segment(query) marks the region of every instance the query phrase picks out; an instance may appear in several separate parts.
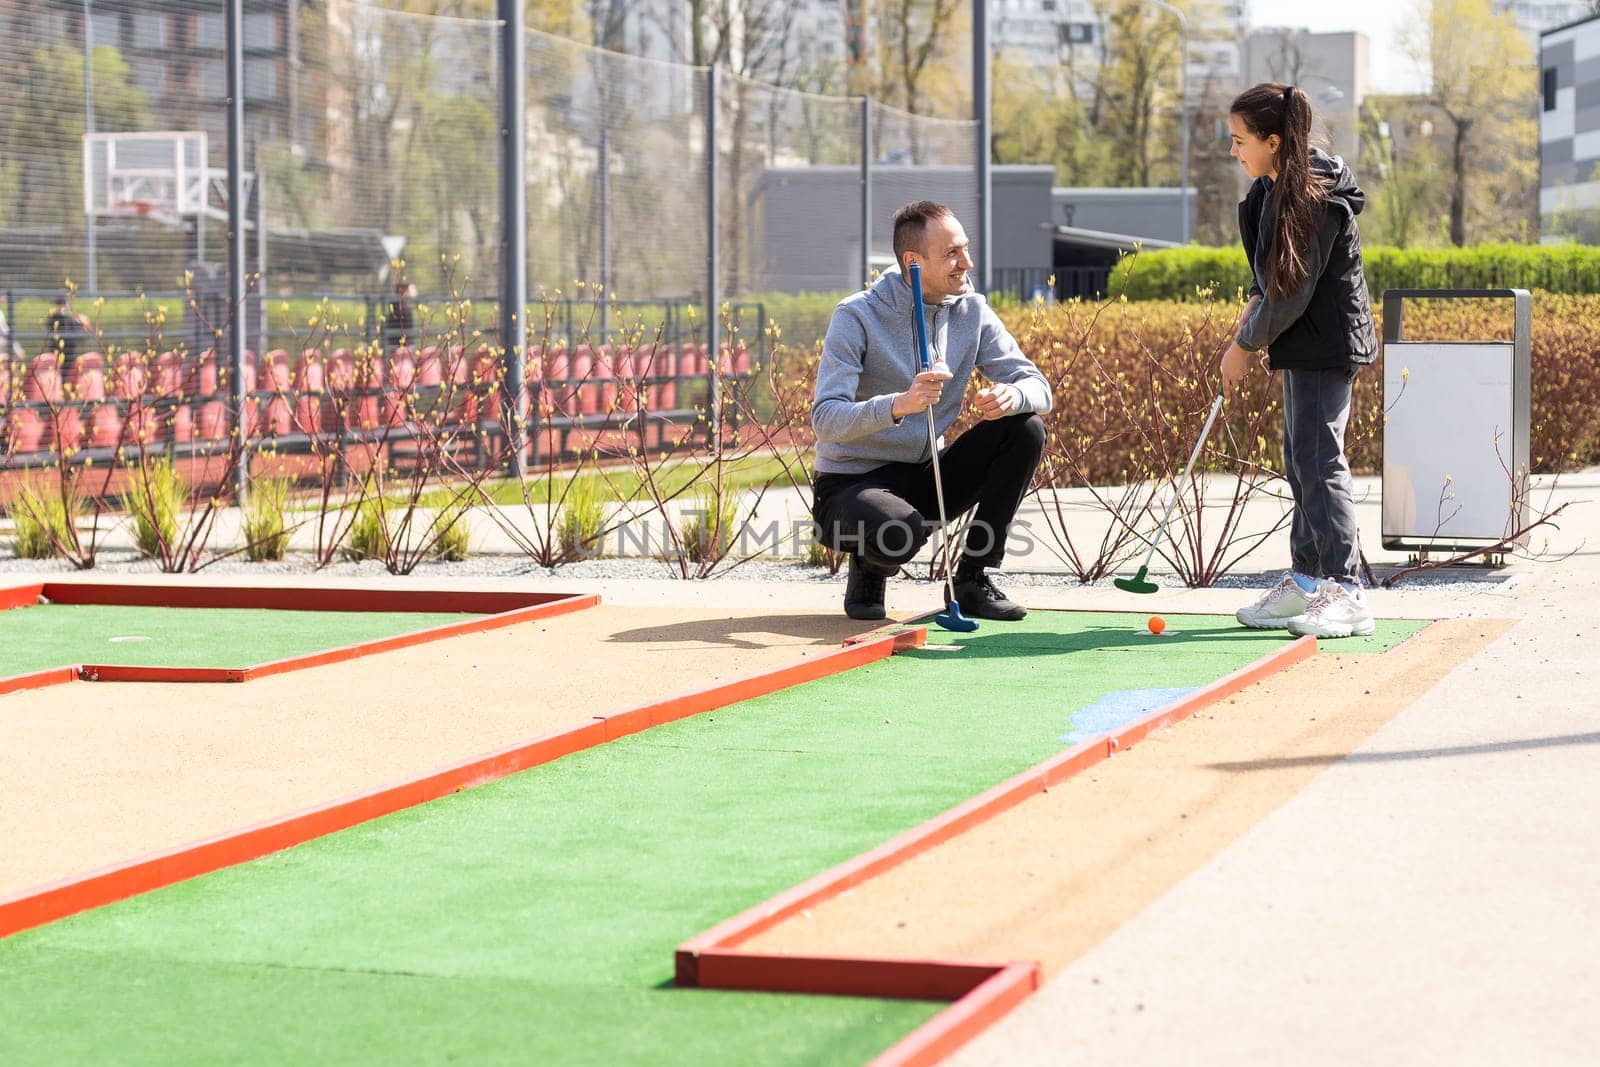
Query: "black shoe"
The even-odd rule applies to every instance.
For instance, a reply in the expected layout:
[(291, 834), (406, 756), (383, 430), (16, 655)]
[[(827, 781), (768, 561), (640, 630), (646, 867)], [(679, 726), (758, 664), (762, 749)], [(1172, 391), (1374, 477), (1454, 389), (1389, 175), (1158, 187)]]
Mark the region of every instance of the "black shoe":
[(973, 575), (963, 575), (958, 572), (953, 584), (957, 601), (964, 615), (974, 618), (1002, 621), (1015, 621), (1023, 619), (1027, 613), (1025, 608), (1011, 600), (997, 588), (989, 576), (981, 572)]
[(886, 576), (871, 570), (853, 553), (850, 557), (844, 601), (844, 611), (850, 618), (865, 621), (875, 621), (886, 619), (885, 600)]

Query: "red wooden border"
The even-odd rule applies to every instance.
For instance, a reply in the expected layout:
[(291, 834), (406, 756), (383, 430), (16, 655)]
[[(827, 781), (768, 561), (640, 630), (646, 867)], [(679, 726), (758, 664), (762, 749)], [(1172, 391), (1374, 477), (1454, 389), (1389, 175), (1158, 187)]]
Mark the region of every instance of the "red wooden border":
[[(950, 839), (1211, 704), (1316, 653), (1316, 638), (1303, 636), (1243, 668), (1137, 720), (1114, 733), (1092, 739), (1034, 767), (869, 852), (848, 861), (715, 926), (679, 946), (675, 956), (676, 984), (697, 987), (827, 993), (848, 990), (854, 995), (894, 997), (917, 995), (909, 990), (959, 990), (955, 996), (930, 996), (925, 999), (950, 999), (954, 1003), (883, 1054), (874, 1064), (891, 1067), (936, 1063), (998, 1019), (1038, 987), (1037, 964), (988, 965), (931, 961), (866, 960), (843, 957), (793, 957), (741, 951), (737, 946), (808, 907), (821, 903)], [(973, 984), (974, 968), (986, 967), (992, 976)]]
[(432, 612), (498, 613), (568, 598), (576, 594), (532, 592), (425, 590), (319, 587), (195, 585), (180, 582), (169, 585), (74, 582), (46, 582), (40, 592), (53, 603), (134, 606), (210, 608), (254, 608), (280, 610), (379, 612), (427, 611)]
[(872, 1061), (872, 1067), (922, 1067), (938, 1063), (998, 1021), (1038, 989), (1042, 983), (1042, 973), (1037, 964), (1011, 964), (997, 969), (993, 975)]
[(34, 689), (45, 688), (74, 681), (78, 678), (78, 667), (66, 666), (22, 675), (0, 678), (0, 695)]
[(871, 642), (832, 651), (806, 663), (743, 678), (711, 689), (681, 694), (616, 715), (604, 716), (550, 735), (428, 773), (419, 777), (81, 876), (0, 898), (0, 937), (258, 857), (465, 789), (471, 788), (656, 725), (891, 656), (899, 643), (891, 634)]
[(7, 610), (32, 606), (36, 605), (45, 585), (42, 582), (12, 587), (0, 588), (0, 610)]
[(0, 591), (0, 607), (34, 605), (41, 595), (52, 603), (191, 608), (224, 607), (281, 610), (382, 612), (471, 612), (482, 617), (250, 666), (218, 668), (194, 668), (87, 664), (0, 679), (0, 694), (74, 681), (200, 683), (241, 682), (405, 648), (454, 636), (475, 633), (551, 617), (596, 606), (601, 598), (586, 594), (345, 589), (294, 587), (264, 588), (255, 587), (123, 585), (96, 583), (45, 583)]

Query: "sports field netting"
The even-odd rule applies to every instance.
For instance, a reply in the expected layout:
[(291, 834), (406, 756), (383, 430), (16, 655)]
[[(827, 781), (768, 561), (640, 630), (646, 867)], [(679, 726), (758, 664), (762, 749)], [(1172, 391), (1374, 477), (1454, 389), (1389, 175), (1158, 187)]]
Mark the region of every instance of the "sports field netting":
[(244, 667), (459, 622), (474, 617), (462, 613), (301, 611), (51, 604), (0, 612), (0, 677), (81, 664), (207, 668)]
[[(1283, 635), (1240, 630), (1229, 618), (1180, 617), (1167, 638), (1139, 634), (1145, 616), (1035, 612), (1021, 624), (987, 624), (975, 635), (935, 634), (964, 651), (921, 650), (650, 731), (255, 861), (0, 941), (0, 1061), (226, 1059), (234, 1062), (440, 1060), (589, 1063), (857, 1063), (870, 1058), (939, 1010), (927, 1003), (674, 990), (673, 947), (714, 924), (934, 816), (1058, 752), (1074, 712), (1109, 694), (1146, 686), (1203, 686), (1284, 645)], [(1340, 652), (1380, 651), (1420, 628), (1422, 623), (1381, 623), (1377, 637), (1339, 643)]]

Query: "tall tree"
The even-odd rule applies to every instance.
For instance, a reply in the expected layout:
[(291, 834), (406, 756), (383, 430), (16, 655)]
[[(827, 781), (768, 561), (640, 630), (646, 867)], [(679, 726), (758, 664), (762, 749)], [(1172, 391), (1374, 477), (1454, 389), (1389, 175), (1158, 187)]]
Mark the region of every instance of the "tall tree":
[(1107, 140), (1097, 136), (1072, 83), (1072, 73), (1063, 66), (1042, 71), (1011, 54), (1001, 53), (993, 61), (992, 114), (993, 158), (997, 164), (1052, 164), (1058, 185), (1090, 185), (1103, 183), (1111, 156)]
[[(0, 110), (0, 225), (82, 226), (82, 136), (85, 130), (83, 62), (82, 50), (62, 41), (41, 46), (26, 36), (0, 42), (0, 89), (9, 105)], [(132, 131), (149, 128), (146, 94), (131, 82), (128, 65), (116, 47), (97, 45), (92, 59), (96, 129), (102, 132)]]
[(1527, 235), (1536, 206), (1537, 126), (1535, 108), (1537, 77), (1530, 44), (1509, 12), (1494, 13), (1488, 0), (1435, 0), (1402, 31), (1402, 46), (1419, 69), (1431, 69), (1431, 88), (1427, 96), (1444, 123), (1444, 164), (1448, 178), (1449, 240), (1459, 246), (1473, 239)]
[(953, 102), (950, 79), (938, 83), (938, 75), (951, 73), (950, 66), (959, 63), (962, 18), (968, 6), (965, 0), (877, 0), (874, 22), (878, 31), (879, 73), (878, 96), (913, 114), (935, 114)]
[(1405, 247), (1442, 238), (1441, 175), (1431, 139), (1419, 135), (1419, 121), (1406, 113), (1405, 101), (1368, 97), (1363, 108), (1362, 150), (1371, 191), (1369, 209), (1363, 216), (1363, 231), (1368, 241)]
[(1105, 60), (1102, 72), (1104, 98), (1097, 126), (1113, 142), (1115, 183), (1142, 187), (1152, 184), (1156, 160), (1165, 155), (1160, 146), (1178, 142), (1161, 118), (1164, 109), (1177, 107), (1177, 68), (1181, 61), (1177, 20), (1141, 0), (1099, 0), (1106, 43)]

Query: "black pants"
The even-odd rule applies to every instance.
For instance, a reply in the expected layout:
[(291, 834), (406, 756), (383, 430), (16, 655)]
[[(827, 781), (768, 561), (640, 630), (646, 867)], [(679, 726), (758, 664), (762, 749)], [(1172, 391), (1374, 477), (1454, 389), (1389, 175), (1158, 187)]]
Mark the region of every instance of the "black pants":
[[(863, 474), (822, 474), (815, 479), (813, 515), (821, 544), (856, 555), (872, 570), (890, 576), (922, 549), (939, 525), (931, 460), (919, 463), (890, 463)], [(999, 567), (1010, 526), (1031, 483), (1042, 452), (1045, 430), (1041, 418), (1031, 412), (983, 422), (969, 429), (940, 453), (946, 515), (952, 521), (976, 505), (963, 550), (963, 562), (969, 566)]]

